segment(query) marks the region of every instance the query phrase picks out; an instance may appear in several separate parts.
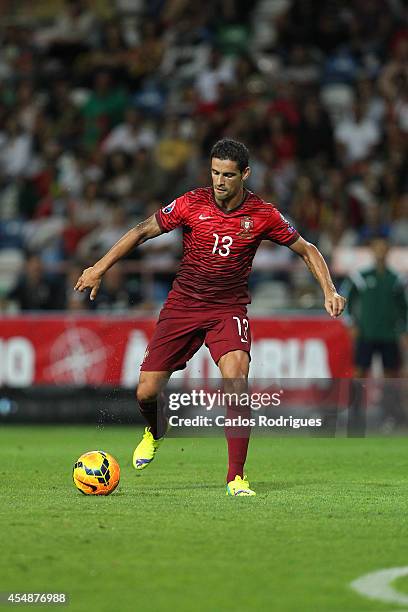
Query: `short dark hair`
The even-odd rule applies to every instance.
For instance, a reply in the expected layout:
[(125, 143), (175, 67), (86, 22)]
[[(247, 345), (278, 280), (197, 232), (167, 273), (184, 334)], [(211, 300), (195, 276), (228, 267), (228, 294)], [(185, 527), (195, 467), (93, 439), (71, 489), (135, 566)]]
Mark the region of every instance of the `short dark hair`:
[(215, 157), (215, 158), (223, 160), (230, 160), (236, 162), (240, 171), (243, 172), (248, 167), (249, 161), (249, 152), (246, 146), (242, 143), (232, 139), (224, 138), (215, 143), (211, 151), (211, 159)]

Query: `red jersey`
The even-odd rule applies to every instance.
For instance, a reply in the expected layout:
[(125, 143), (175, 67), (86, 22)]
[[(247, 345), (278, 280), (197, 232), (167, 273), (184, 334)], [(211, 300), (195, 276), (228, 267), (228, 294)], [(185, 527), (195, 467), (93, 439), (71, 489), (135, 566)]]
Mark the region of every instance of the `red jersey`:
[(183, 254), (181, 264), (166, 303), (171, 306), (192, 307), (206, 306), (210, 304), (236, 305), (249, 303), (248, 279), (256, 251), (262, 240), (266, 239), (282, 245), (289, 246), (299, 238), (299, 234), (277, 209), (246, 189), (243, 202), (231, 211), (222, 210), (217, 204), (211, 186), (190, 191), (156, 212), (156, 219), (161, 229), (166, 233), (181, 225), (183, 229)]

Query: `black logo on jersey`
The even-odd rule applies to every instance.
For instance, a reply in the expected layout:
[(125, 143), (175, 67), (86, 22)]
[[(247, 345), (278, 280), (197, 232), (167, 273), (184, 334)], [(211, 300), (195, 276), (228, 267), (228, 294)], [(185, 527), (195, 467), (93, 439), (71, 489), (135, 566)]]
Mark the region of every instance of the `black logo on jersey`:
[(245, 216), (241, 218), (241, 224), (240, 222), (241, 230), (236, 234), (242, 238), (244, 238), (248, 239), (253, 237), (253, 232), (254, 222), (250, 216)]

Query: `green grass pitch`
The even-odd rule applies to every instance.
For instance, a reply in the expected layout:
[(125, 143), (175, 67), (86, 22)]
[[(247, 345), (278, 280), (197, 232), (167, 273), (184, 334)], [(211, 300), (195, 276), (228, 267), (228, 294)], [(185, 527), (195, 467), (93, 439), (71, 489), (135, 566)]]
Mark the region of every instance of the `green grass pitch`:
[[(35, 592), (67, 592), (70, 597), (69, 612), (192, 611), (219, 612), (226, 611), (329, 612), (392, 611), (402, 607), (366, 599), (349, 589), (350, 582), (363, 574), (380, 569), (408, 565), (408, 497), (407, 440), (403, 438), (335, 439), (297, 438), (253, 438), (247, 465), (250, 481), (257, 492), (257, 498), (226, 498), (224, 487), (226, 452), (223, 438), (173, 438), (165, 441), (155, 462), (139, 476), (134, 471), (129, 460), (141, 431), (130, 427), (5, 427), (0, 429), (0, 541), (0, 591)], [(119, 461), (122, 471), (119, 489), (109, 497), (87, 497), (76, 491), (71, 480), (72, 465), (81, 453), (98, 448), (112, 453)], [(408, 580), (400, 579), (400, 592), (408, 592)]]

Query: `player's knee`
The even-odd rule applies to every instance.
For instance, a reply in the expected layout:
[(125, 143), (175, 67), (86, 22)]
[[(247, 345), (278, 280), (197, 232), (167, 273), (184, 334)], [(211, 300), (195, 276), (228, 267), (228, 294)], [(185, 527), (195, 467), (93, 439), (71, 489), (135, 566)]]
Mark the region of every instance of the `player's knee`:
[(230, 353), (229, 353), (222, 357), (219, 364), (223, 377), (230, 379), (247, 379), (249, 368), (249, 358), (247, 353), (243, 351), (235, 351)]
[(139, 403), (144, 402), (152, 402), (157, 400), (158, 394), (158, 390), (154, 384), (146, 382), (140, 382), (137, 387), (136, 392), (136, 398)]

